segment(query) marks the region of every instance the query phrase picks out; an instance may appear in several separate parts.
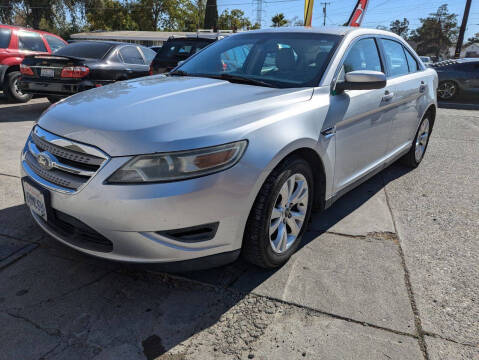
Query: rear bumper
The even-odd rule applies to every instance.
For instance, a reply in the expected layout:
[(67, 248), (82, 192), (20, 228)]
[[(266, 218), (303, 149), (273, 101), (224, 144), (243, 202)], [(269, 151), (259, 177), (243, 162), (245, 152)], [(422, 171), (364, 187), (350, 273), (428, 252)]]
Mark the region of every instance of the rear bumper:
[(98, 86), (104, 86), (114, 82), (102, 80), (98, 81), (85, 80), (80, 82), (69, 82), (57, 81), (59, 82), (37, 80), (33, 79), (22, 79), (19, 84), (20, 89), (25, 93), (40, 95), (48, 95), (63, 96), (65, 97), (76, 93), (94, 88)]

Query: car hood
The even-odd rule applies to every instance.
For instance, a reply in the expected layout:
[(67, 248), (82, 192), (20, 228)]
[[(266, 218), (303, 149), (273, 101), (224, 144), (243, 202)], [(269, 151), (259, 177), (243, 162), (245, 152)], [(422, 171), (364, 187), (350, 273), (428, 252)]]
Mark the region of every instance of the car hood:
[(313, 92), (312, 88), (280, 89), (232, 83), (216, 79), (193, 77), (172, 77), (160, 75), (121, 82), (79, 93), (51, 106), (41, 117), (38, 124), (46, 130), (67, 138), (96, 146), (112, 156), (120, 156), (189, 149), (214, 145), (242, 139), (257, 126), (261, 126), (260, 120), (274, 121), (282, 116), (276, 116), (296, 103), (309, 100)]

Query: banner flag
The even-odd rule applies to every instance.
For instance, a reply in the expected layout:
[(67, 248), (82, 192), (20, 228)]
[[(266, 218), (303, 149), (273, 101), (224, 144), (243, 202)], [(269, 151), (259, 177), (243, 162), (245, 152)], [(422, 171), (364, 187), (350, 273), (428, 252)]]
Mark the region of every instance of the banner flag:
[(304, 26), (308, 26), (310, 27), (312, 22), (312, 18), (313, 6), (314, 0), (305, 0), (304, 13)]
[(361, 24), (363, 20), (366, 9), (368, 4), (368, 0), (358, 0), (358, 1), (346, 25), (349, 26), (355, 27), (359, 27)]

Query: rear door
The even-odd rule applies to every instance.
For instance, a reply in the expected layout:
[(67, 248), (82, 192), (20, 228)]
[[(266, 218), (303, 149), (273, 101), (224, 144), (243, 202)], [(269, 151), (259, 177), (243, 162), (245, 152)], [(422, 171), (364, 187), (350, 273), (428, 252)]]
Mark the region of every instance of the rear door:
[[(385, 154), (390, 137), (391, 125), (391, 118), (387, 113), (390, 100), (389, 94), (390, 88), (387, 84), (386, 88), (370, 90), (347, 90), (340, 94), (331, 96), (330, 111), (334, 111), (338, 119), (335, 126), (336, 140), (335, 181), (335, 192), (341, 191), (374, 169), (382, 165), (381, 161)], [(359, 38), (351, 45), (339, 70), (338, 82), (344, 79), (344, 74), (351, 71), (361, 70), (386, 71), (381, 61), (376, 39), (372, 36)]]
[(381, 38), (380, 43), (383, 56), (387, 71), (388, 83), (391, 87), (391, 92), (394, 94), (391, 103), (392, 108), (390, 112), (392, 119), (392, 131), (390, 140), (388, 143), (387, 156), (392, 157), (408, 148), (411, 141), (414, 138), (420, 115), (420, 109), (424, 108), (425, 95), (427, 91), (427, 86), (424, 82), (422, 72), (414, 56), (397, 40), (390, 38)]
[(131, 45), (127, 45), (119, 49), (119, 54), (122, 60), (125, 65), (127, 78), (133, 78), (138, 77), (145, 76), (149, 75), (149, 64), (146, 64), (144, 59), (142, 55), (136, 46)]

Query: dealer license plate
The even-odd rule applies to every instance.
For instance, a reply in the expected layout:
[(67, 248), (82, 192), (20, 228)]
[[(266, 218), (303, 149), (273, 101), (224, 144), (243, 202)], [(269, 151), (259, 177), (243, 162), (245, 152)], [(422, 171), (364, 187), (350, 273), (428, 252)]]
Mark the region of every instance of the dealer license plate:
[(27, 182), (23, 180), (23, 185), (25, 200), (26, 205), (30, 208), (30, 210), (47, 221), (47, 214), (44, 196), (42, 192)]

